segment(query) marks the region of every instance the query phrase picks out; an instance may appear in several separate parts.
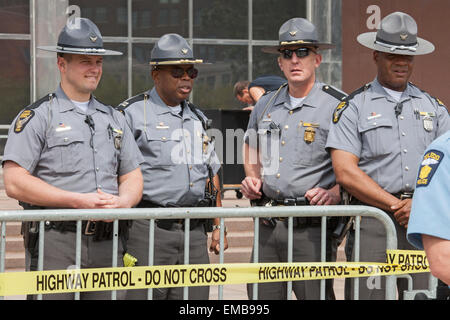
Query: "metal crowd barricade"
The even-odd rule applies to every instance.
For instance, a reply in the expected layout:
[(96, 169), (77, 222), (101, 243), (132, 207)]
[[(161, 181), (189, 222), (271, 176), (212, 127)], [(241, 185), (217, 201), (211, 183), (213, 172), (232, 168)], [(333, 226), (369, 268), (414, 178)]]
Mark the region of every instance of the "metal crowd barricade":
[[(121, 209), (84, 209), (44, 210), (10, 210), (0, 211), (1, 232), (0, 255), (0, 272), (5, 272), (5, 245), (6, 221), (40, 221), (39, 228), (39, 246), (38, 271), (43, 271), (44, 234), (44, 221), (77, 221), (76, 262), (77, 269), (81, 264), (81, 226), (82, 220), (114, 220), (113, 251), (112, 267), (117, 267), (118, 253), (118, 220), (130, 220), (145, 219), (150, 220), (149, 244), (149, 266), (153, 266), (154, 250), (154, 228), (156, 219), (185, 219), (185, 231), (189, 231), (190, 219), (204, 219), (220, 217), (220, 243), (219, 264), (224, 263), (224, 218), (249, 217), (254, 217), (254, 251), (253, 262), (258, 263), (259, 218), (278, 217), (288, 217), (288, 262), (292, 262), (293, 252), (293, 217), (322, 217), (321, 256), (321, 261), (325, 263), (326, 253), (326, 217), (351, 216), (356, 217), (355, 243), (356, 255), (355, 261), (359, 262), (359, 225), (361, 216), (368, 217), (373, 217), (381, 221), (386, 230), (386, 248), (392, 250), (397, 249), (397, 244), (395, 226), (386, 213), (374, 207), (362, 206), (278, 206), (274, 207), (222, 208), (195, 207), (191, 208), (143, 208)], [(396, 275), (386, 276), (386, 300), (394, 300), (396, 296)], [(185, 246), (184, 263), (189, 265), (189, 232), (185, 232)], [(321, 280), (321, 299), (325, 299), (325, 280)], [(218, 299), (223, 300), (223, 286), (218, 286)], [(257, 282), (253, 287), (253, 298), (257, 299), (258, 287)], [(292, 295), (292, 282), (288, 282), (288, 300)], [(358, 299), (358, 281), (355, 281), (355, 299)], [(188, 288), (184, 287), (183, 295), (185, 300), (188, 296)], [(148, 289), (148, 298), (152, 300), (152, 289)], [(116, 292), (112, 290), (112, 300), (116, 299)], [(79, 293), (75, 293), (75, 299), (79, 299)], [(40, 294), (37, 299), (43, 299)]]

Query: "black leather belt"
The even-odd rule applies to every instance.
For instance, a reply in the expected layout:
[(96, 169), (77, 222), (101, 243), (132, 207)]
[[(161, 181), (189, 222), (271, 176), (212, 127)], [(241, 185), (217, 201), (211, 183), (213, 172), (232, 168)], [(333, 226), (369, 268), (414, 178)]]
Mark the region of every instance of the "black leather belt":
[[(175, 225), (173, 224), (178, 224), (184, 227), (185, 219), (156, 219), (155, 222), (157, 226), (158, 227), (162, 229), (169, 230)], [(141, 200), (141, 202), (135, 207), (142, 208), (149, 208), (162, 207), (169, 208), (178, 207), (180, 206), (171, 205), (165, 206), (159, 205), (151, 201), (145, 200)], [(190, 230), (192, 230), (196, 228), (200, 225), (204, 225), (206, 223), (206, 219), (190, 219)], [(191, 206), (194, 207), (196, 206)]]
[[(113, 222), (95, 221), (82, 221), (82, 225), (81, 230), (82, 234), (88, 236), (96, 236), (100, 240), (112, 239), (113, 226)], [(60, 232), (76, 232), (77, 226), (77, 221), (46, 221), (46, 229), (54, 229)]]

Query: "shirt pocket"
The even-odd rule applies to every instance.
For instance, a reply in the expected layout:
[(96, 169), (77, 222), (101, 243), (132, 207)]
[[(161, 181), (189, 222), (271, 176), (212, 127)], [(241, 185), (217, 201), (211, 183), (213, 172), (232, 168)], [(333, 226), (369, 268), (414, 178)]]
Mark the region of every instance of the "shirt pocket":
[(86, 142), (82, 133), (77, 131), (66, 131), (66, 132), (49, 136), (47, 140), (47, 144), (48, 150), (47, 159), (49, 163), (49, 167), (56, 173), (74, 173), (82, 171), (82, 163), (86, 161), (86, 150), (85, 148)]
[(307, 141), (306, 136), (310, 139), (311, 135), (310, 133), (305, 135), (305, 131), (308, 129), (311, 130), (311, 127), (299, 126), (297, 129), (297, 133), (293, 163), (296, 166), (310, 166), (319, 164), (327, 159), (328, 155), (325, 149), (326, 139), (327, 141), (328, 130), (319, 127), (314, 129), (314, 141)]
[(386, 155), (392, 152), (394, 135), (392, 121), (389, 119), (385, 118), (383, 119), (379, 119), (363, 122), (358, 125), (358, 130), (361, 136), (362, 142), (362, 149), (361, 158), (376, 158), (381, 156)]
[(181, 137), (174, 135), (167, 130), (152, 129), (148, 129), (145, 131), (146, 135), (147, 143), (145, 155), (150, 166), (155, 167), (163, 167), (176, 165), (187, 162), (183, 157), (184, 153), (181, 142)]

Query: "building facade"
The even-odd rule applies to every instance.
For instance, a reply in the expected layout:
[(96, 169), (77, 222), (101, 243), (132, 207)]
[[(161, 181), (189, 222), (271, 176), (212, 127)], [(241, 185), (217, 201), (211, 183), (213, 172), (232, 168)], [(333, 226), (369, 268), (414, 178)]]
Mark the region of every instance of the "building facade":
[(194, 50), (194, 54), (212, 64), (199, 66), (199, 73), (191, 100), (203, 108), (237, 108), (241, 105), (233, 96), (233, 86), (236, 81), (250, 79), (267, 74), (281, 75), (274, 55), (261, 52), (261, 47), (278, 43), (278, 30), (283, 22), (295, 16), (308, 18), (317, 24), (321, 38), (336, 43), (338, 47), (332, 52), (327, 52), (319, 72), (321, 80), (341, 87), (341, 20), (340, 15), (341, 1), (318, 0), (226, 0), (13, 0), (0, 0), (0, 44), (3, 49), (0, 53), (0, 95), (0, 124), (9, 124), (20, 110), (31, 102), (54, 90), (59, 81), (55, 60), (57, 55), (35, 49), (41, 45), (54, 45), (57, 41), (58, 33), (71, 16), (87, 17), (96, 23), (103, 35), (106, 48), (124, 52), (123, 56), (105, 57), (103, 78), (95, 94), (103, 102), (114, 105), (152, 86), (149, 63), (150, 52), (158, 38), (165, 33), (177, 33), (188, 39)]

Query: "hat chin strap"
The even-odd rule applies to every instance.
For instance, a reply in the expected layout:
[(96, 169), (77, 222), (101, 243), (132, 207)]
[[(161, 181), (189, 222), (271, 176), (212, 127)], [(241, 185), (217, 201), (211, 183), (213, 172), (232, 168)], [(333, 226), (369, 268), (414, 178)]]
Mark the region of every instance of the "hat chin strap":
[(408, 50), (414, 52), (418, 51), (417, 50), (418, 44), (412, 45), (413, 46), (397, 45), (393, 45), (382, 42), (378, 40), (375, 40), (374, 43), (387, 48), (392, 52), (396, 50)]
[(78, 52), (83, 53), (104, 53), (107, 51), (104, 49), (100, 48), (75, 48), (69, 47), (71, 48), (66, 48), (61, 46), (57, 46), (55, 47), (59, 50), (66, 51)]

